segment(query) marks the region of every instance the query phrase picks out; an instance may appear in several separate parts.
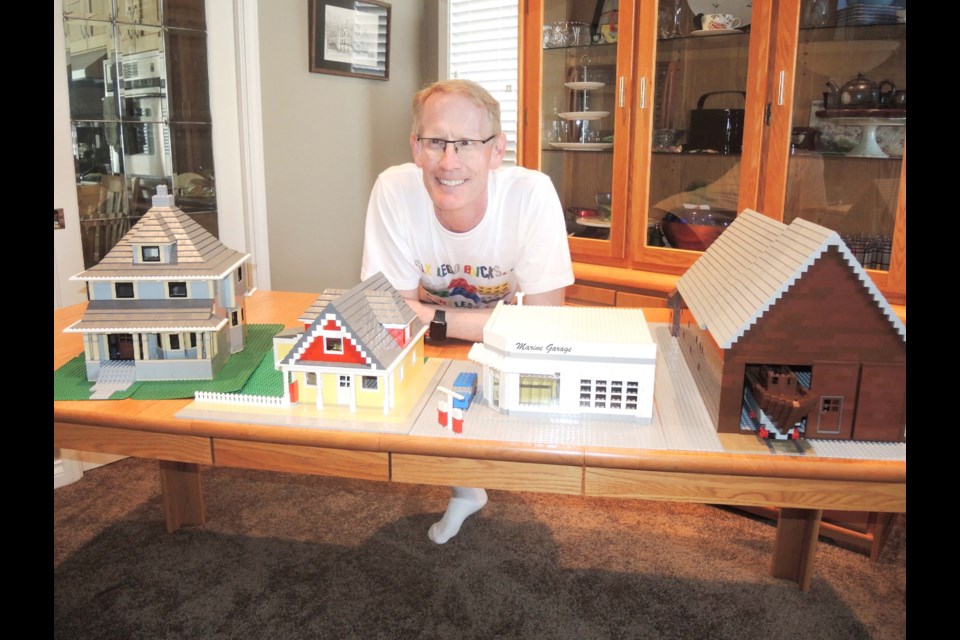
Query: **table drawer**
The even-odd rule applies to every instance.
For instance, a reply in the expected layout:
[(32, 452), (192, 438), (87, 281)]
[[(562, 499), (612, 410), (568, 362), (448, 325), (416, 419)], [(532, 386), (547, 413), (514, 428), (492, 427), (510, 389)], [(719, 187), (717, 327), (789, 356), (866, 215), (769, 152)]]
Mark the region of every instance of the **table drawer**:
[(536, 463), (468, 459), (404, 454), (392, 454), (392, 481), (421, 484), (461, 486), (520, 491), (535, 491), (573, 495), (582, 495), (582, 467)]
[(54, 422), (54, 446), (59, 448), (115, 454), (172, 461), (205, 464), (212, 464), (211, 438), (108, 427), (100, 427)]
[(389, 481), (389, 454), (377, 452), (346, 450), (285, 444), (256, 442), (215, 438), (213, 444), (214, 464), (218, 466), (235, 467), (370, 480)]

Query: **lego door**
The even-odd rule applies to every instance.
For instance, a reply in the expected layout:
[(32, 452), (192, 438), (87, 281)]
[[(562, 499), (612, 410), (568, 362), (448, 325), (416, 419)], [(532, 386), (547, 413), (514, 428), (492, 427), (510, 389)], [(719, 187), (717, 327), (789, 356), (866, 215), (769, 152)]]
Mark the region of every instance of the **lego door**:
[(115, 334), (108, 337), (110, 360), (134, 360), (133, 338), (131, 334)]
[(340, 375), (339, 379), (337, 399), (337, 404), (342, 405), (352, 405), (352, 380), (350, 375)]
[(812, 433), (809, 428), (806, 434), (809, 437), (814, 437), (839, 434), (841, 430), (843, 413), (843, 396), (821, 396), (820, 401), (820, 408), (817, 416), (817, 420)]
[(906, 366), (902, 363), (864, 363), (861, 370), (861, 376), (856, 405), (856, 413), (854, 429), (854, 439), (863, 441), (904, 442), (906, 423)]

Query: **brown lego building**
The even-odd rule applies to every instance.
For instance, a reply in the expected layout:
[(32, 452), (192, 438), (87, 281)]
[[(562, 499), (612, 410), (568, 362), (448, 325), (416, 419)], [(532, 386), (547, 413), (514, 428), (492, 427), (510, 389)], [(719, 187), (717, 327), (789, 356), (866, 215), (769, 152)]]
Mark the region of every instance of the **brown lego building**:
[(896, 442), (905, 441), (906, 407), (906, 328), (836, 232), (798, 218), (788, 225), (746, 209), (678, 282), (670, 303), (673, 309), (673, 331), (719, 433), (739, 433), (748, 422), (744, 394), (746, 368), (766, 365), (789, 368), (809, 385), (809, 392), (819, 398), (807, 417), (804, 432), (805, 438)]

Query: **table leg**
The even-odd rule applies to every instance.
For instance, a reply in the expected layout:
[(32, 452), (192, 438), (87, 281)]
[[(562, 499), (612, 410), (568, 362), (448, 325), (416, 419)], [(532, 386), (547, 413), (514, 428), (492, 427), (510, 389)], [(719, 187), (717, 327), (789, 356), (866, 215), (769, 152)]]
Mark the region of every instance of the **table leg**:
[(185, 463), (160, 460), (159, 465), (164, 508), (168, 533), (172, 533), (182, 526), (189, 525), (203, 525), (205, 521), (205, 510), (202, 489), (202, 480), (199, 465), (194, 463)]
[(780, 508), (778, 518), (771, 571), (773, 577), (791, 580), (798, 583), (802, 591), (807, 591), (810, 586), (813, 570), (813, 564), (819, 533), (822, 510), (787, 508)]

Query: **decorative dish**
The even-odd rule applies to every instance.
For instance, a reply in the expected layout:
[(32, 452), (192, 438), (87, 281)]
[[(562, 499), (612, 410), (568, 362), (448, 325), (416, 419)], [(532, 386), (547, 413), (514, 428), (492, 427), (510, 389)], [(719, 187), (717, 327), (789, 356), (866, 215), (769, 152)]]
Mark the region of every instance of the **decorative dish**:
[(601, 88), (606, 84), (603, 82), (588, 82), (582, 81), (580, 82), (566, 82), (564, 87), (574, 90), (593, 90)]
[(728, 13), (740, 19), (740, 26), (744, 27), (750, 24), (751, 20), (751, 7), (754, 0), (688, 0), (688, 4), (691, 10), (694, 15), (702, 13)]
[(608, 218), (593, 217), (595, 218), (586, 217), (576, 219), (577, 224), (588, 227), (607, 228), (611, 228), (611, 220)]
[(565, 120), (595, 120), (604, 118), (610, 115), (610, 112), (606, 111), (582, 111), (578, 112), (562, 112), (557, 114), (558, 117)]
[(740, 34), (745, 33), (739, 29), (715, 29), (713, 30), (698, 30), (692, 31), (690, 35), (696, 37), (709, 36), (733, 34)]
[(614, 146), (614, 143), (610, 142), (584, 143), (572, 142), (561, 143), (549, 142), (550, 146), (558, 149), (576, 151), (598, 151), (610, 149)]

